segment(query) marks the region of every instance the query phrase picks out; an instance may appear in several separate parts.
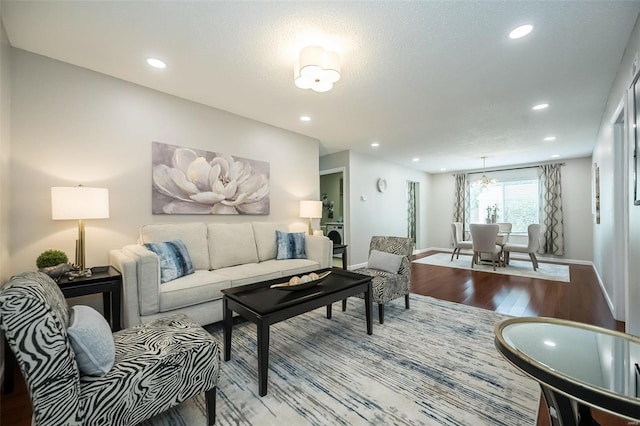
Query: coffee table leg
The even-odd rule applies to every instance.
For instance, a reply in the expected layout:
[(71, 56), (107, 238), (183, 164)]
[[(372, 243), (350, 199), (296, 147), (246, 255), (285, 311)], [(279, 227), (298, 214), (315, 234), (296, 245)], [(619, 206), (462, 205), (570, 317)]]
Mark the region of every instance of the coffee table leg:
[(327, 306), (326, 304), (326, 313), (327, 319), (331, 319), (332, 317), (332, 304), (328, 304)]
[(371, 285), (369, 282), (368, 290), (364, 292), (366, 293), (364, 295), (366, 314), (367, 329), (367, 333), (368, 335), (372, 335), (372, 323), (371, 310), (372, 300), (371, 289)]
[(261, 319), (257, 324), (257, 334), (258, 356), (259, 393), (260, 396), (265, 396), (267, 393), (268, 365), (269, 359), (269, 324)]
[(230, 361), (231, 347), (232, 323), (233, 322), (232, 315), (232, 311), (229, 309), (228, 304), (227, 296), (223, 296), (223, 309), (224, 315), (223, 319), (224, 325), (223, 329), (224, 341), (224, 361)]

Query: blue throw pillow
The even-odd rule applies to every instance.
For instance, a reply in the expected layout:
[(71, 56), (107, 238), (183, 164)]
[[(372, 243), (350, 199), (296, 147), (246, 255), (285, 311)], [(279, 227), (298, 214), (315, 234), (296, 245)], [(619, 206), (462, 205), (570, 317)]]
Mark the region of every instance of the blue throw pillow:
[(193, 266), (187, 249), (184, 243), (180, 239), (159, 243), (148, 243), (144, 244), (145, 247), (156, 254), (159, 258), (160, 263), (161, 283), (165, 283), (190, 274), (194, 272)]
[(306, 259), (307, 257), (305, 247), (305, 233), (302, 232), (298, 233), (289, 233), (276, 230), (277, 250), (277, 260), (292, 259)]

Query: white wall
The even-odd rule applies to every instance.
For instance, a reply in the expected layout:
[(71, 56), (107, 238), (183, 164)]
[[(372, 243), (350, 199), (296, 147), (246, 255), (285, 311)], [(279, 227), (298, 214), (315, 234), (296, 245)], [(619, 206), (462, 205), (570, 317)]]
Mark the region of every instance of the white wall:
[[(419, 196), (418, 236), (415, 249), (421, 249), (426, 247), (429, 240), (428, 227), (428, 213), (427, 202), (431, 193), (430, 189), (431, 181), (430, 175), (424, 172), (399, 166), (393, 163), (385, 162), (367, 155), (350, 151), (349, 155), (350, 193), (349, 192), (351, 218), (349, 230), (350, 238), (350, 245), (349, 260), (350, 264), (358, 264), (366, 262), (368, 258), (369, 245), (371, 237), (375, 235), (400, 236), (407, 236), (407, 181), (419, 182), (420, 189)], [(387, 179), (388, 187), (385, 192), (379, 192), (376, 187), (377, 180), (381, 177)], [(363, 201), (361, 197), (367, 199)]]
[(10, 152), (10, 137), (11, 127), (10, 125), (11, 115), (10, 111), (11, 103), (10, 47), (3, 23), (0, 20), (0, 283), (4, 282), (9, 276), (9, 266), (10, 262), (9, 245), (9, 220), (10, 214), (9, 210), (10, 202), (9, 176)]
[[(603, 215), (601, 225), (594, 225), (594, 265), (606, 289), (608, 295), (616, 307), (616, 318), (626, 321), (626, 331), (640, 336), (640, 312), (637, 308), (637, 304), (640, 299), (640, 258), (640, 207), (633, 205), (633, 151), (625, 145), (632, 143), (628, 140), (620, 141), (622, 146), (615, 146), (614, 128), (613, 123), (617, 117), (620, 105), (626, 106), (627, 92), (632, 80), (632, 62), (640, 50), (640, 24), (636, 22), (611, 89), (606, 108), (603, 114), (593, 154), (593, 161), (600, 165), (601, 187), (601, 210)], [(620, 215), (616, 215), (617, 209), (626, 204), (628, 209)], [(628, 258), (623, 248), (625, 244), (615, 244), (620, 241), (628, 242)], [(624, 156), (622, 164), (616, 161), (618, 156)], [(628, 289), (624, 289), (624, 283), (628, 275)], [(628, 230), (623, 227), (628, 218)], [(620, 168), (624, 169), (624, 173), (620, 175)], [(632, 111), (626, 111), (628, 118)], [(613, 220), (621, 216), (623, 220)], [(632, 133), (631, 126), (627, 126)]]
[[(82, 184), (110, 188), (110, 219), (86, 221), (87, 266), (108, 264), (108, 250), (135, 242), (140, 225), (148, 223), (193, 221), (228, 222), (274, 220), (305, 223), (299, 217), (299, 199), (319, 199), (319, 145), (317, 140), (165, 94), (84, 69), (12, 48), (12, 115), (10, 216), (11, 224), (9, 274), (35, 269), (35, 260), (39, 253), (50, 248), (62, 249), (73, 260), (77, 226), (74, 221), (52, 221), (50, 210), (50, 187)], [(269, 216), (237, 216), (151, 215), (151, 145), (152, 141), (203, 149), (270, 162), (271, 212)]]
[[(563, 194), (563, 208), (565, 248), (565, 255), (561, 258), (574, 260), (591, 261), (593, 246), (592, 238), (591, 191), (591, 158), (586, 158), (566, 160), (561, 170)], [(452, 247), (450, 235), (450, 226), (453, 216), (453, 212), (455, 185), (455, 179), (451, 173), (432, 175), (432, 186), (429, 195), (429, 243), (431, 247), (444, 248)]]

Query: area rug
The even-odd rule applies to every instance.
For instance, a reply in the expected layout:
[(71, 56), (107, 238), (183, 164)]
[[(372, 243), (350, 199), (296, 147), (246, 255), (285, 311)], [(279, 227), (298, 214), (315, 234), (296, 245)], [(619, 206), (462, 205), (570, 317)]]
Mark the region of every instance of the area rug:
[[(506, 267), (497, 267), (495, 272), (491, 264), (486, 264), (474, 265), (473, 270), (502, 274), (511, 275), (555, 281), (570, 282), (569, 266), (565, 265), (550, 263), (539, 263), (538, 271), (533, 271), (532, 262), (516, 260), (512, 258)], [(450, 253), (438, 253), (412, 261), (415, 263), (424, 264), (464, 269), (471, 269), (471, 255), (460, 255), (458, 260), (455, 256), (452, 262)]]
[[(324, 308), (272, 325), (268, 385), (268, 395), (258, 397), (256, 326), (247, 322), (234, 325), (231, 360), (222, 364), (217, 396), (217, 425), (476, 425), (535, 425), (540, 392), (536, 383), (520, 373), (499, 355), (494, 346), (493, 325), (507, 317), (493, 312), (411, 294), (411, 309), (404, 310), (404, 298), (385, 305), (385, 324), (374, 321), (373, 336), (366, 335), (364, 307), (361, 299), (350, 299), (345, 313), (335, 304), (332, 320), (326, 319)], [(143, 425), (205, 425), (204, 398), (199, 396), (149, 421)], [(222, 343), (220, 325), (206, 327)]]

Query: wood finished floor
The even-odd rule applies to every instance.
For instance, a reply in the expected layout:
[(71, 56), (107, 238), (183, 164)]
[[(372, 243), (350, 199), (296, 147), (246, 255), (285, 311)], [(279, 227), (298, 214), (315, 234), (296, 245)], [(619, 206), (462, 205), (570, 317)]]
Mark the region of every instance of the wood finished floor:
[[(546, 316), (582, 322), (612, 329), (623, 330), (623, 324), (617, 322), (613, 319), (602, 294), (595, 274), (591, 266), (581, 265), (570, 265), (570, 283), (543, 280), (420, 264), (412, 265), (412, 292), (466, 305), (474, 306), (512, 316)], [(31, 413), (30, 403), (22, 378), (16, 381), (16, 391), (10, 395), (2, 395), (0, 399), (0, 424), (6, 426), (29, 426)], [(624, 426), (638, 424), (595, 410), (594, 417), (603, 426)], [(537, 426), (549, 426), (548, 410), (541, 400)], [(424, 257), (436, 252), (428, 252), (415, 257)]]

